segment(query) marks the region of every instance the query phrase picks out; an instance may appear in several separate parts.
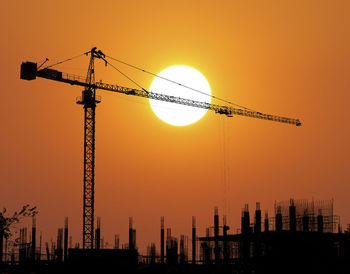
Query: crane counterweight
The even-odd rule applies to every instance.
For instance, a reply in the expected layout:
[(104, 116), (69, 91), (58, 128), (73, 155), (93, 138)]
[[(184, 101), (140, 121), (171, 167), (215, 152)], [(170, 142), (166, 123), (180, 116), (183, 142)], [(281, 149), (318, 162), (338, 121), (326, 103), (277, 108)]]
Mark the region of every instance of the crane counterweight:
[(37, 63), (29, 62), (22, 62), (21, 66), (20, 79), (28, 80), (32, 80), (36, 79), (37, 69)]

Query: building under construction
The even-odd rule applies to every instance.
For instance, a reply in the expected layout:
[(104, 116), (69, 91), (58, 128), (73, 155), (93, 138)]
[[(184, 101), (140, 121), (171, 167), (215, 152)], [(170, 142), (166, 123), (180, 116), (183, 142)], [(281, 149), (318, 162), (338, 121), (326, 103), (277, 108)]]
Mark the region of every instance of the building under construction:
[(28, 241), (26, 228), (21, 229), (18, 241), (15, 245), (9, 246), (5, 245), (5, 251), (0, 262), (0, 273), (4, 268), (6, 273), (13, 273), (9, 269), (21, 271), (30, 269), (32, 273), (57, 273), (70, 272), (103, 273), (113, 269), (122, 273), (168, 273), (173, 270), (177, 273), (299, 273), (350, 273), (350, 229), (344, 232), (341, 231), (339, 217), (333, 214), (333, 200), (321, 201), (292, 200), (284, 202), (275, 202), (273, 217), (266, 212), (262, 217), (262, 211), (258, 202), (256, 206), (254, 216), (250, 215), (248, 204), (243, 207), (240, 228), (234, 233), (230, 233), (230, 229), (226, 222), (226, 215), (220, 221), (218, 207), (214, 212), (214, 225), (206, 229), (206, 236), (197, 238), (196, 218), (192, 217), (192, 234), (190, 238), (184, 234), (174, 238), (170, 227), (165, 227), (163, 216), (160, 220), (160, 245), (158, 251), (155, 243), (151, 243), (147, 249), (147, 254), (140, 254), (136, 242), (136, 230), (133, 226), (133, 219), (129, 219), (129, 232), (128, 243), (119, 246), (119, 236), (115, 235), (114, 246), (108, 249), (104, 244), (104, 239), (101, 235), (101, 221), (99, 217), (95, 234), (95, 243), (93, 249), (80, 248), (78, 243), (73, 247), (72, 240), (69, 236), (68, 219), (65, 219), (64, 228), (59, 228), (57, 234), (57, 242), (45, 243), (42, 248), (41, 234), (38, 246), (36, 234), (36, 223), (33, 217), (32, 231)]
[(255, 215), (251, 218), (247, 204), (242, 211), (241, 226), (239, 233), (233, 234), (228, 233), (229, 228), (223, 220), (223, 226), (219, 226), (219, 216), (216, 208), (214, 216), (214, 227), (208, 228), (206, 237), (200, 237), (200, 261), (204, 264), (213, 264), (227, 266), (232, 269), (246, 273), (350, 273), (350, 240), (349, 233), (340, 233), (339, 217), (333, 214), (333, 200), (323, 201), (292, 200), (285, 202), (275, 202), (275, 209), (274, 216), (269, 217), (267, 211), (263, 219), (260, 204), (256, 203)]

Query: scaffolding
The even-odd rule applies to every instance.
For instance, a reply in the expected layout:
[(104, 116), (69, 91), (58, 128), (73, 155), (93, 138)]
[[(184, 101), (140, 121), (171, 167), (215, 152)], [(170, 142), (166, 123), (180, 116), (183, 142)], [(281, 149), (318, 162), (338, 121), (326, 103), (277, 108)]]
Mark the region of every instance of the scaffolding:
[(275, 213), (275, 217), (270, 218), (270, 223), (275, 229), (276, 225), (276, 216), (281, 213), (282, 219), (282, 230), (291, 230), (291, 223), (290, 208), (293, 207), (295, 208), (295, 225), (296, 231), (301, 231), (305, 230), (305, 220), (308, 220), (308, 231), (314, 232), (318, 231), (318, 224), (321, 216), (323, 221), (323, 232), (328, 233), (336, 233), (339, 226), (340, 220), (339, 216), (333, 214), (333, 208), (334, 200), (322, 200), (314, 201), (313, 198), (310, 202), (306, 199), (294, 200), (296, 199), (291, 199), (288, 201), (275, 201), (274, 208)]

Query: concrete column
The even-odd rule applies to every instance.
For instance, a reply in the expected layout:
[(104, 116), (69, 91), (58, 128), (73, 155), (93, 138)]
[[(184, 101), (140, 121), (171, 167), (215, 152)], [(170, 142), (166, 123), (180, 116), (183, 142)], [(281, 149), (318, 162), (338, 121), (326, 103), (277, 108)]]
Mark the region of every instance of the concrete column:
[(65, 220), (64, 237), (64, 260), (66, 263), (66, 261), (68, 257), (68, 217), (66, 217)]
[(193, 215), (192, 220), (192, 264), (196, 264), (196, 219)]
[(220, 263), (220, 253), (218, 237), (219, 237), (219, 220), (218, 209), (219, 208), (215, 207), (214, 212), (214, 238), (215, 244), (214, 248), (215, 258), (215, 263), (218, 264)]
[(161, 219), (161, 249), (160, 247), (161, 251), (161, 263), (164, 264), (164, 216), (162, 216)]
[(34, 215), (32, 218), (32, 247), (31, 245), (32, 250), (31, 251), (32, 261), (35, 261), (36, 242), (36, 220)]
[(289, 217), (290, 221), (289, 220), (290, 226), (290, 231), (296, 231), (296, 209), (294, 203), (294, 199), (290, 199), (289, 213)]
[(256, 204), (255, 219), (254, 229), (254, 233), (260, 233), (261, 231), (261, 214), (260, 203), (257, 202)]

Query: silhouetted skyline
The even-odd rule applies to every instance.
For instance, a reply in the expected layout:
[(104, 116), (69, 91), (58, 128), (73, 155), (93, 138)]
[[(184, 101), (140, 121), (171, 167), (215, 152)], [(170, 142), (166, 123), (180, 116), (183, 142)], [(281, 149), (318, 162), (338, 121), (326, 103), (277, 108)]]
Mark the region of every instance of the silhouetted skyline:
[[(31, 61), (40, 64), (48, 57), (50, 64), (89, 50), (95, 45), (105, 53), (156, 73), (171, 65), (182, 64), (194, 67), (206, 76), (214, 95), (262, 112), (298, 118), (304, 123), (302, 128), (240, 117), (224, 118), (208, 113), (198, 122), (190, 126), (181, 128), (169, 126), (155, 116), (147, 102), (98, 91), (103, 101), (96, 109), (96, 217), (100, 217), (106, 242), (113, 246), (115, 232), (119, 233), (120, 243), (128, 242), (128, 218), (133, 215), (134, 225), (138, 230), (137, 241), (141, 251), (146, 252), (148, 243), (159, 241), (158, 230), (153, 228), (161, 216), (166, 216), (166, 224), (172, 227), (173, 236), (190, 235), (192, 216), (196, 216), (198, 235), (205, 235), (205, 229), (213, 222), (210, 213), (215, 205), (227, 216), (227, 225), (233, 229), (240, 227), (240, 206), (260, 201), (262, 207), (273, 213), (273, 200), (300, 199), (314, 197), (321, 200), (335, 198), (334, 209), (341, 217), (340, 224), (344, 229), (350, 218), (348, 195), (350, 190), (348, 165), (349, 145), (348, 109), (350, 25), (348, 1), (316, 1), (285, 3), (280, 1), (245, 3), (227, 1), (217, 4), (207, 1), (200, 3), (178, 1), (176, 5), (162, 1), (130, 3), (112, 2), (99, 6), (89, 1), (61, 1), (55, 4), (46, 1), (20, 2), (4, 0), (1, 20), (3, 42), (0, 47), (2, 51), (2, 101), (3, 132), (0, 143), (1, 159), (1, 179), (0, 204), (11, 212), (28, 203), (38, 206), (37, 226), (43, 233), (45, 242), (57, 236), (57, 227), (63, 227), (64, 218), (68, 216), (71, 235), (75, 241), (82, 241), (82, 188), (83, 122), (82, 107), (75, 104), (77, 96), (81, 96), (82, 88), (40, 79), (30, 82), (20, 80), (19, 67), (22, 62)], [(108, 70), (102, 62), (96, 65), (96, 80), (136, 88), (119, 74)], [(75, 61), (57, 66), (60, 71), (86, 76), (89, 58), (84, 56)], [(131, 70), (121, 65), (120, 69), (148, 89), (153, 78)]]

